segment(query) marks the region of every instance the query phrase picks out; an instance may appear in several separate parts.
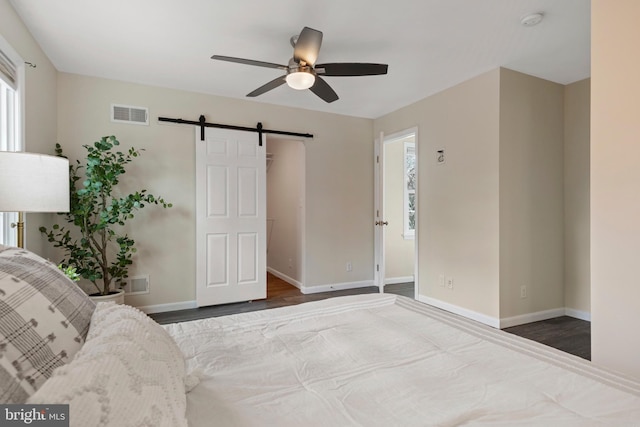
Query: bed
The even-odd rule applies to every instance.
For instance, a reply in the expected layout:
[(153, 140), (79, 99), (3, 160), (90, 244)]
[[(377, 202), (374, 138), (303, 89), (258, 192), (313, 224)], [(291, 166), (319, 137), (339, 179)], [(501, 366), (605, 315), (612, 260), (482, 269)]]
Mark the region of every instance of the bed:
[(184, 353), (188, 370), (201, 369), (202, 381), (187, 396), (187, 417), (191, 426), (207, 426), (213, 418), (218, 425), (241, 426), (261, 425), (298, 426), (382, 426), (532, 425), (539, 426), (640, 425), (640, 386), (633, 381), (600, 369), (579, 358), (507, 333), (465, 319), (401, 296), (369, 294), (336, 298), (289, 307), (174, 324), (165, 327)]
[(373, 294), (340, 297), (288, 307), (160, 326), (136, 308), (110, 303), (93, 304), (50, 263), (27, 251), (0, 247), (0, 403), (23, 403), (35, 405), (68, 404), (70, 426), (377, 426), (447, 426), (468, 425), (543, 426), (640, 425), (640, 384), (632, 379), (604, 370), (582, 359), (460, 317), (401, 296)]

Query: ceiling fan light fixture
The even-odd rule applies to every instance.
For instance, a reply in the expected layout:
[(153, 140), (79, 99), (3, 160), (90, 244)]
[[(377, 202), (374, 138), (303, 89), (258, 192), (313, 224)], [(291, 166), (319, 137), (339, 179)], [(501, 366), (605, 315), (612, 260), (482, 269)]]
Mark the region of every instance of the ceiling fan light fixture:
[(310, 89), (314, 94), (327, 103), (331, 103), (339, 99), (338, 95), (322, 77), (374, 76), (387, 74), (388, 68), (387, 64), (345, 62), (341, 63), (333, 63), (315, 64), (322, 43), (323, 33), (305, 26), (298, 36), (293, 36), (290, 40), (294, 52), (287, 65), (228, 56), (213, 55), (211, 59), (281, 70), (286, 72), (286, 75), (281, 75), (254, 90), (245, 96), (253, 98), (286, 84), (294, 90)]
[(286, 79), (287, 84), (292, 88), (297, 90), (301, 90), (308, 89), (313, 86), (315, 82), (315, 78), (314, 74), (306, 71), (295, 71), (287, 74)]

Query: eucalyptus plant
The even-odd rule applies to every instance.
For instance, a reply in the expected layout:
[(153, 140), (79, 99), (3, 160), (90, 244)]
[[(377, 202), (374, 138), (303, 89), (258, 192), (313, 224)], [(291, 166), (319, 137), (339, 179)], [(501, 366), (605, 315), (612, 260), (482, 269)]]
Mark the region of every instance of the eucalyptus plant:
[[(65, 252), (65, 257), (60, 263), (62, 268), (74, 268), (81, 277), (91, 281), (101, 295), (108, 295), (113, 286), (120, 288), (128, 276), (128, 269), (132, 262), (132, 256), (136, 251), (134, 240), (126, 234), (122, 234), (119, 229), (134, 217), (134, 212), (151, 204), (167, 208), (173, 206), (163, 199), (150, 194), (144, 189), (121, 196), (115, 190), (121, 176), (126, 172), (125, 167), (144, 151), (131, 148), (125, 153), (113, 149), (120, 144), (115, 136), (105, 136), (92, 145), (82, 145), (87, 151), (86, 162), (83, 166), (79, 160), (69, 166), (70, 176), (70, 211), (66, 213), (59, 213), (68, 223), (73, 225), (79, 232), (72, 231), (72, 225), (62, 226), (55, 224), (49, 229), (42, 227), (38, 228), (55, 247), (62, 248)], [(56, 156), (65, 157), (60, 144), (55, 145)]]

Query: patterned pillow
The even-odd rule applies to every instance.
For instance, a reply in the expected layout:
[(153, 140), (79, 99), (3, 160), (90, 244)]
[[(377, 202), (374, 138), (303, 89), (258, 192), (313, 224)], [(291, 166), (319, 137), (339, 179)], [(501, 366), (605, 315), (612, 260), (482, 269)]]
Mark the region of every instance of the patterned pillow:
[(52, 376), (28, 401), (32, 404), (69, 404), (71, 426), (149, 426), (186, 427), (185, 361), (182, 353), (168, 333), (159, 325), (143, 313), (132, 307), (110, 303), (98, 303), (92, 318), (90, 330), (85, 344), (70, 363), (57, 369)]
[(52, 263), (24, 249), (0, 246), (0, 403), (24, 403), (51, 375), (54, 369), (69, 362), (81, 347), (87, 335), (89, 324), (95, 305), (82, 290), (71, 281)]

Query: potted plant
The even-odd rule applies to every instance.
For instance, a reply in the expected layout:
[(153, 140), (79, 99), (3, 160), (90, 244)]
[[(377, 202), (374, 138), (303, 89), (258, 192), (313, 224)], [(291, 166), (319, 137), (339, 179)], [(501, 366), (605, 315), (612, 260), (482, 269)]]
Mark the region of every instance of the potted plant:
[[(134, 240), (121, 232), (121, 227), (134, 217), (134, 212), (143, 208), (148, 204), (155, 204), (167, 208), (173, 206), (163, 199), (148, 193), (146, 188), (121, 196), (116, 190), (121, 175), (126, 172), (125, 166), (141, 154), (141, 150), (131, 148), (125, 153), (113, 150), (119, 143), (115, 136), (105, 136), (92, 145), (82, 145), (87, 151), (86, 164), (82, 165), (78, 159), (75, 164), (70, 164), (70, 212), (60, 213), (77, 231), (72, 231), (72, 227), (55, 224), (49, 229), (42, 227), (38, 228), (55, 247), (63, 248), (66, 257), (59, 263), (62, 269), (74, 268), (79, 276), (90, 281), (98, 292), (90, 295), (105, 296), (115, 293), (122, 293), (121, 287), (128, 276), (128, 269), (132, 262), (132, 256), (136, 251)], [(65, 157), (61, 145), (56, 143), (55, 151), (57, 156)], [(118, 298), (123, 302), (123, 294)], [(81, 176), (83, 170), (84, 180)]]
[(74, 282), (78, 282), (81, 278), (81, 276), (77, 273), (77, 269), (75, 267), (71, 266), (64, 267), (62, 264), (58, 264), (58, 269), (63, 272), (64, 275), (72, 281)]

